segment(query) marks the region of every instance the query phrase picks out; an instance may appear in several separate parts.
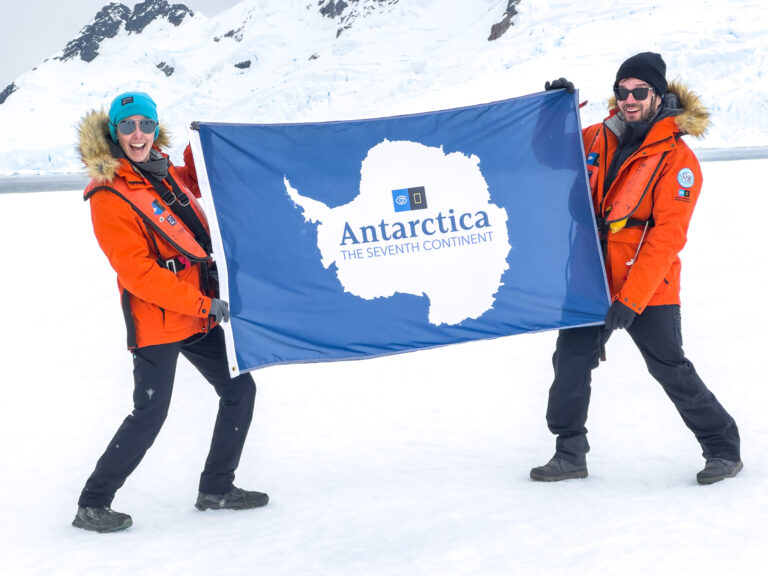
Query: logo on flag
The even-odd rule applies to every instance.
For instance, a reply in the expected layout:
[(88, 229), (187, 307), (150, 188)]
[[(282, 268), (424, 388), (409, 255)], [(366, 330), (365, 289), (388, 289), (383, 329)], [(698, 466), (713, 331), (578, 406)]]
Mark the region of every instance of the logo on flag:
[(395, 212), (399, 212), (424, 209), (428, 208), (425, 190), (423, 186), (413, 188), (392, 190), (394, 208)]

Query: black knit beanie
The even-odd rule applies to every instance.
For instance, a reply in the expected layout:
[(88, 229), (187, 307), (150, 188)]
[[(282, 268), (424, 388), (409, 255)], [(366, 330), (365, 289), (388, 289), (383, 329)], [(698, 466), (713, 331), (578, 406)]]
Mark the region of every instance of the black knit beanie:
[(666, 65), (660, 54), (651, 52), (644, 52), (635, 55), (627, 59), (618, 69), (614, 86), (614, 90), (616, 90), (620, 81), (624, 79), (635, 78), (647, 82), (659, 96), (663, 96), (666, 92), (667, 88), (666, 73)]

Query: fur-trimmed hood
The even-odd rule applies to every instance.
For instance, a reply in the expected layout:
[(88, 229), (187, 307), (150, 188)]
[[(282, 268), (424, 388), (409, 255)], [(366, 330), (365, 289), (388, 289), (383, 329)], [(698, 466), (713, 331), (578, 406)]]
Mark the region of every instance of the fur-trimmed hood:
[[(78, 152), (81, 159), (86, 166), (87, 172), (91, 179), (99, 183), (109, 182), (113, 180), (119, 168), (127, 160), (115, 156), (113, 152), (115, 145), (111, 139), (109, 131), (109, 117), (107, 113), (103, 110), (92, 110), (83, 117), (77, 126), (78, 140)], [(170, 147), (170, 136), (164, 126), (160, 123), (158, 136), (152, 147), (161, 151)]]
[[(664, 106), (669, 115), (674, 115), (676, 123), (682, 133), (691, 135), (697, 138), (703, 138), (709, 126), (709, 112), (696, 94), (690, 90), (681, 81), (672, 81), (668, 83), (667, 93), (664, 99)], [(617, 99), (613, 95), (608, 102), (609, 108), (613, 111), (617, 111)]]

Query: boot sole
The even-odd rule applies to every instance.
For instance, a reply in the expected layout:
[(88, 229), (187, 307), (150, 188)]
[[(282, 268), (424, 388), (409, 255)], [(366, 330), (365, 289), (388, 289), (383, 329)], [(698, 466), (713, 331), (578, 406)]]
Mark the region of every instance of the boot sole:
[(103, 528), (99, 528), (92, 526), (88, 525), (78, 518), (75, 518), (72, 523), (72, 526), (89, 531), (100, 533), (108, 533), (120, 531), (128, 528), (132, 526), (132, 520), (130, 519), (125, 520), (122, 525), (111, 527)]
[(196, 502), (195, 507), (198, 511), (217, 510), (244, 510), (253, 509), (266, 506), (269, 502), (269, 498), (267, 497), (258, 502), (249, 506), (234, 504), (236, 505), (226, 504), (222, 506), (217, 504), (209, 505), (205, 505), (197, 503)]
[(535, 473), (533, 470), (529, 473), (532, 480), (542, 482), (554, 482), (566, 480), (571, 479), (583, 479), (588, 477), (588, 472), (587, 470), (561, 475), (556, 476), (540, 474)]

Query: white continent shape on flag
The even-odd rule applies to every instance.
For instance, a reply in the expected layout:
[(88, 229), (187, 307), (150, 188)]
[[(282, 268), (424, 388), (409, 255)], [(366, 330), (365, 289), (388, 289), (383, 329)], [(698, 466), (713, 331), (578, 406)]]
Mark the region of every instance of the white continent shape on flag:
[[(512, 247), (509, 241), (506, 210), (492, 203), (488, 187), (479, 167), (479, 158), (458, 152), (445, 154), (442, 149), (414, 142), (385, 140), (370, 149), (362, 164), (359, 194), (347, 204), (333, 208), (299, 193), (285, 177), (284, 182), (289, 197), (302, 211), (305, 221), (317, 224), (317, 244), (325, 269), (335, 264), (339, 281), (345, 291), (364, 299), (387, 298), (399, 293), (427, 297), (429, 301), (428, 321), (432, 324), (459, 324), (466, 319), (475, 319), (492, 309), (504, 272), (509, 268), (507, 257)], [(416, 198), (426, 207), (397, 211), (392, 191), (418, 190)]]

